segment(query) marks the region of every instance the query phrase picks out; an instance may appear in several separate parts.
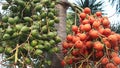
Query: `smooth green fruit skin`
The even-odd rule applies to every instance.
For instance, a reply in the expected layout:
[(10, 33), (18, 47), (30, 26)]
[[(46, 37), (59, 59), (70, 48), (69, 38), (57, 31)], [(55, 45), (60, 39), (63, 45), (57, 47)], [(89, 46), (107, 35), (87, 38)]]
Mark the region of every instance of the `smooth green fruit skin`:
[(32, 12), (31, 11), (31, 7), (30, 6), (26, 6), (25, 11), (23, 12), (28, 13)]
[(8, 18), (8, 23), (13, 24), (15, 24), (16, 23), (14, 19), (15, 18)]
[(61, 42), (61, 38), (58, 36), (56, 36), (55, 39), (56, 43), (57, 43)]
[(0, 53), (3, 53), (4, 51), (4, 47), (0, 46)]
[(30, 22), (33, 21), (31, 17), (24, 17), (24, 19), (26, 22)]
[(49, 42), (52, 46), (55, 45), (55, 41), (54, 40), (50, 40)]
[(24, 7), (25, 6), (25, 2), (21, 0), (15, 0), (16, 4), (22, 6), (20, 7)]
[(50, 20), (48, 23), (49, 26), (53, 26), (54, 24), (54, 20)]
[(8, 16), (3, 16), (2, 19), (3, 22), (8, 22)]
[(20, 19), (19, 18), (17, 15), (16, 17), (14, 17), (15, 22), (18, 23)]
[(45, 50), (49, 50), (51, 48), (51, 44), (47, 41), (45, 41), (44, 44), (44, 48)]
[(24, 25), (21, 29), (22, 32), (28, 32), (29, 31), (29, 27), (25, 26)]
[(4, 40), (6, 40), (10, 39), (10, 35), (8, 34), (4, 34), (3, 37)]
[(31, 43), (31, 46), (34, 47), (39, 43), (35, 40), (34, 39)]
[(14, 32), (12, 35), (12, 38), (16, 38), (20, 35), (19, 34), (18, 32)]
[(49, 11), (48, 16), (49, 18), (53, 19), (54, 17), (54, 13), (50, 12)]
[(18, 24), (16, 25), (15, 26), (16, 30), (19, 31), (22, 29), (23, 25), (22, 24)]
[(43, 31), (41, 32), (47, 32), (47, 26), (45, 26), (47, 25), (43, 26), (41, 30)]
[(54, 19), (55, 23), (59, 23), (59, 20), (56, 16)]
[(47, 15), (47, 13), (46, 12), (42, 12), (41, 14), (41, 18), (45, 18)]
[(48, 5), (50, 1), (48, 0), (43, 0), (43, 3), (46, 5)]
[(40, 4), (41, 5), (36, 5), (35, 9), (37, 10), (35, 11), (41, 11), (41, 10), (43, 6)]
[(59, 48), (58, 47), (54, 47), (53, 50), (53, 52), (59, 52)]
[(48, 37), (47, 34), (43, 34), (41, 38), (44, 40), (49, 38)]
[(38, 45), (36, 45), (35, 48), (40, 49), (44, 49), (44, 46), (40, 44)]
[(51, 60), (45, 60), (45, 62), (46, 64), (51, 65), (52, 64)]
[(44, 40), (38, 40), (38, 44), (44, 44)]
[(26, 57), (25, 59), (25, 63), (30, 64), (31, 62), (31, 60), (30, 59)]
[(35, 30), (35, 29), (31, 31), (32, 36), (37, 36), (39, 34), (37, 30)]
[(59, 51), (58, 47), (53, 47), (55, 48), (51, 48), (49, 51), (49, 53), (55, 53), (59, 52)]
[(48, 35), (49, 38), (54, 38), (56, 35), (56, 33), (54, 32), (49, 32)]
[(32, 17), (34, 20), (38, 20), (39, 19), (38, 15), (32, 15)]
[(33, 47), (31, 46), (27, 43), (25, 43), (24, 48), (28, 51), (33, 51)]
[(5, 50), (5, 54), (10, 54), (12, 50), (12, 48), (10, 47), (6, 47)]
[(55, 2), (53, 2), (50, 4), (50, 8), (54, 8), (55, 6)]
[(39, 25), (33, 25), (29, 28), (34, 29), (39, 29)]
[(51, 8), (50, 8), (49, 12), (51, 12), (55, 14), (57, 13), (55, 9)]
[(44, 52), (42, 50), (38, 49), (36, 49), (34, 53), (36, 55), (40, 55)]
[(11, 28), (7, 28), (6, 31), (6, 33), (11, 34), (13, 31), (13, 29)]

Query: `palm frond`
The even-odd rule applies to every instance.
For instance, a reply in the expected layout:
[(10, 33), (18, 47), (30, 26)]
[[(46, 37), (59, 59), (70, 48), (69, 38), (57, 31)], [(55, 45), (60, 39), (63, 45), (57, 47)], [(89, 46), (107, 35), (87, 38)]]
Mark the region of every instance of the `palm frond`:
[(83, 8), (88, 7), (89, 7), (89, 0), (85, 0), (83, 6)]
[[(115, 24), (115, 21), (114, 24), (111, 25), (111, 30), (117, 32), (115, 33), (119, 33), (120, 35), (120, 24)], [(120, 23), (120, 22), (119, 21), (119, 23)]]
[(114, 7), (116, 7), (116, 11), (117, 9), (119, 13), (120, 11), (120, 0), (109, 0), (110, 4)]
[(113, 4), (118, 0), (107, 0), (112, 4)]
[[(102, 9), (104, 2), (105, 1), (99, 1), (99, 2), (96, 0), (76, 0), (76, 2), (75, 3), (79, 6), (83, 8), (88, 7), (92, 10), (92, 13), (95, 13), (97, 9), (98, 10), (103, 11)], [(102, 6), (102, 7), (101, 8), (101, 6)]]

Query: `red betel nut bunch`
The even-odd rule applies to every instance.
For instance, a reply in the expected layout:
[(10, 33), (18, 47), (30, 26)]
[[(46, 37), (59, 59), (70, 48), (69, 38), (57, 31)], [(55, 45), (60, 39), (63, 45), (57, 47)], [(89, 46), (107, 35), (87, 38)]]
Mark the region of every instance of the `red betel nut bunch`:
[(118, 65), (120, 65), (119, 49), (120, 47), (120, 35), (116, 33), (110, 29), (110, 23), (107, 17), (102, 16), (102, 13), (99, 11), (92, 15), (91, 12), (90, 8), (87, 7), (82, 10), (84, 11), (79, 14), (80, 25), (79, 26), (75, 25), (73, 25), (71, 29), (73, 34), (68, 34), (65, 41), (62, 44), (62, 51), (64, 55), (64, 59), (61, 62), (62, 65), (65, 66), (72, 66), (74, 68), (94, 68), (92, 67), (99, 68), (119, 68)]

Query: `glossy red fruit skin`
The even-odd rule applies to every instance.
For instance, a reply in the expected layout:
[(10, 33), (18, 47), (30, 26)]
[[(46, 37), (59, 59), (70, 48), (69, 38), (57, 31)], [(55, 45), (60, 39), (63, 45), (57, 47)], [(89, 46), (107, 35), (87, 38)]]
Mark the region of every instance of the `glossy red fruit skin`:
[(112, 59), (115, 64), (119, 65), (120, 63), (120, 57), (113, 57)]
[(99, 10), (98, 12), (97, 10), (96, 15), (98, 17), (102, 16), (102, 14)]
[(86, 24), (83, 26), (83, 30), (87, 32), (89, 32), (91, 29), (91, 25), (90, 24)]
[(85, 46), (86, 44), (86, 47), (90, 49), (91, 47), (92, 49), (93, 43), (92, 41), (86, 41)]
[(99, 36), (98, 31), (94, 30), (90, 30), (89, 33), (90, 36), (94, 39), (98, 38)]
[(82, 12), (81, 14), (80, 12), (80, 18), (82, 19), (86, 18), (86, 14)]
[(79, 48), (79, 54), (83, 54), (81, 55), (85, 54), (86, 48), (84, 45), (80, 50)]
[(105, 68), (116, 68), (116, 66), (112, 63), (107, 63)]
[(62, 59), (61, 64), (63, 67), (66, 65), (66, 62), (63, 60)]
[(95, 42), (94, 43), (94, 49), (98, 50), (100, 50), (98, 51), (103, 50), (103, 44), (101, 42), (97, 41)]
[(104, 33), (104, 28), (99, 28), (98, 31), (101, 35), (102, 34)]
[(75, 45), (71, 42), (68, 43), (69, 48), (71, 48)]
[(96, 19), (92, 16), (89, 16), (88, 18), (91, 25), (92, 25), (95, 20)]
[(79, 31), (78, 30), (78, 26), (74, 25), (72, 27), (72, 31), (75, 32)]
[(73, 50), (71, 54), (74, 56), (77, 56), (79, 54), (79, 50)]
[(103, 26), (108, 26), (110, 23), (108, 19), (104, 19), (102, 23)]
[(72, 41), (73, 37), (72, 35), (67, 35), (66, 39), (69, 41)]
[(89, 24), (89, 20), (88, 19), (84, 19), (82, 22), (82, 24)]
[(103, 57), (104, 53), (103, 55), (103, 51), (99, 51), (97, 52), (96, 52), (95, 56), (97, 57), (95, 58), (99, 58)]
[(67, 63), (68, 64), (72, 64), (73, 63), (73, 59), (72, 58), (68, 60)]
[(82, 24), (80, 25), (79, 26), (80, 31), (82, 31), (83, 33), (84, 29), (84, 25)]
[(114, 52), (113, 52), (109, 55), (111, 55), (111, 58), (116, 57), (118, 57), (118, 53)]
[(105, 57), (101, 60), (101, 64), (107, 64), (109, 61), (110, 60), (106, 57)]
[(109, 41), (113, 43), (114, 43), (118, 41), (118, 39), (116, 35), (109, 35), (108, 38)]
[(92, 25), (93, 27), (97, 29), (98, 28), (100, 28), (98, 27), (102, 24), (98, 21), (94, 21)]
[(80, 40), (82, 41), (86, 40), (87, 36), (87, 35), (83, 33), (79, 35)]
[(103, 32), (103, 33), (105, 36), (109, 36), (111, 33), (111, 29), (107, 28), (105, 28)]
[(62, 52), (63, 54), (67, 54), (68, 50), (67, 49), (63, 49)]
[(111, 48), (112, 46), (109, 41), (104, 41), (104, 43), (107, 48)]
[(82, 48), (83, 46), (83, 42), (82, 41), (78, 41), (75, 43), (75, 47), (78, 48)]
[(91, 13), (91, 9), (87, 7), (85, 8), (84, 9), (84, 13), (89, 14)]
[(114, 49), (115, 52), (119, 52), (119, 46), (117, 46), (115, 45), (113, 49)]
[(63, 48), (65, 49), (69, 48), (69, 46), (67, 42), (63, 42), (62, 45)]
[(73, 43), (75, 43), (80, 40), (80, 38), (76, 36), (73, 36), (72, 44)]

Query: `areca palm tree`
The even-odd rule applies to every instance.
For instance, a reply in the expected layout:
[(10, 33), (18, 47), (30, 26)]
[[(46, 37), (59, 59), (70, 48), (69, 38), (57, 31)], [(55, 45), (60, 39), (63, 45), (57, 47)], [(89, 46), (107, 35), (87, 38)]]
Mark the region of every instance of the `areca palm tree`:
[(92, 13), (95, 13), (97, 11), (105, 11), (101, 8), (105, 6), (104, 1), (94, 0), (76, 0), (76, 2), (75, 3), (79, 6), (83, 8), (88, 7), (92, 10)]

